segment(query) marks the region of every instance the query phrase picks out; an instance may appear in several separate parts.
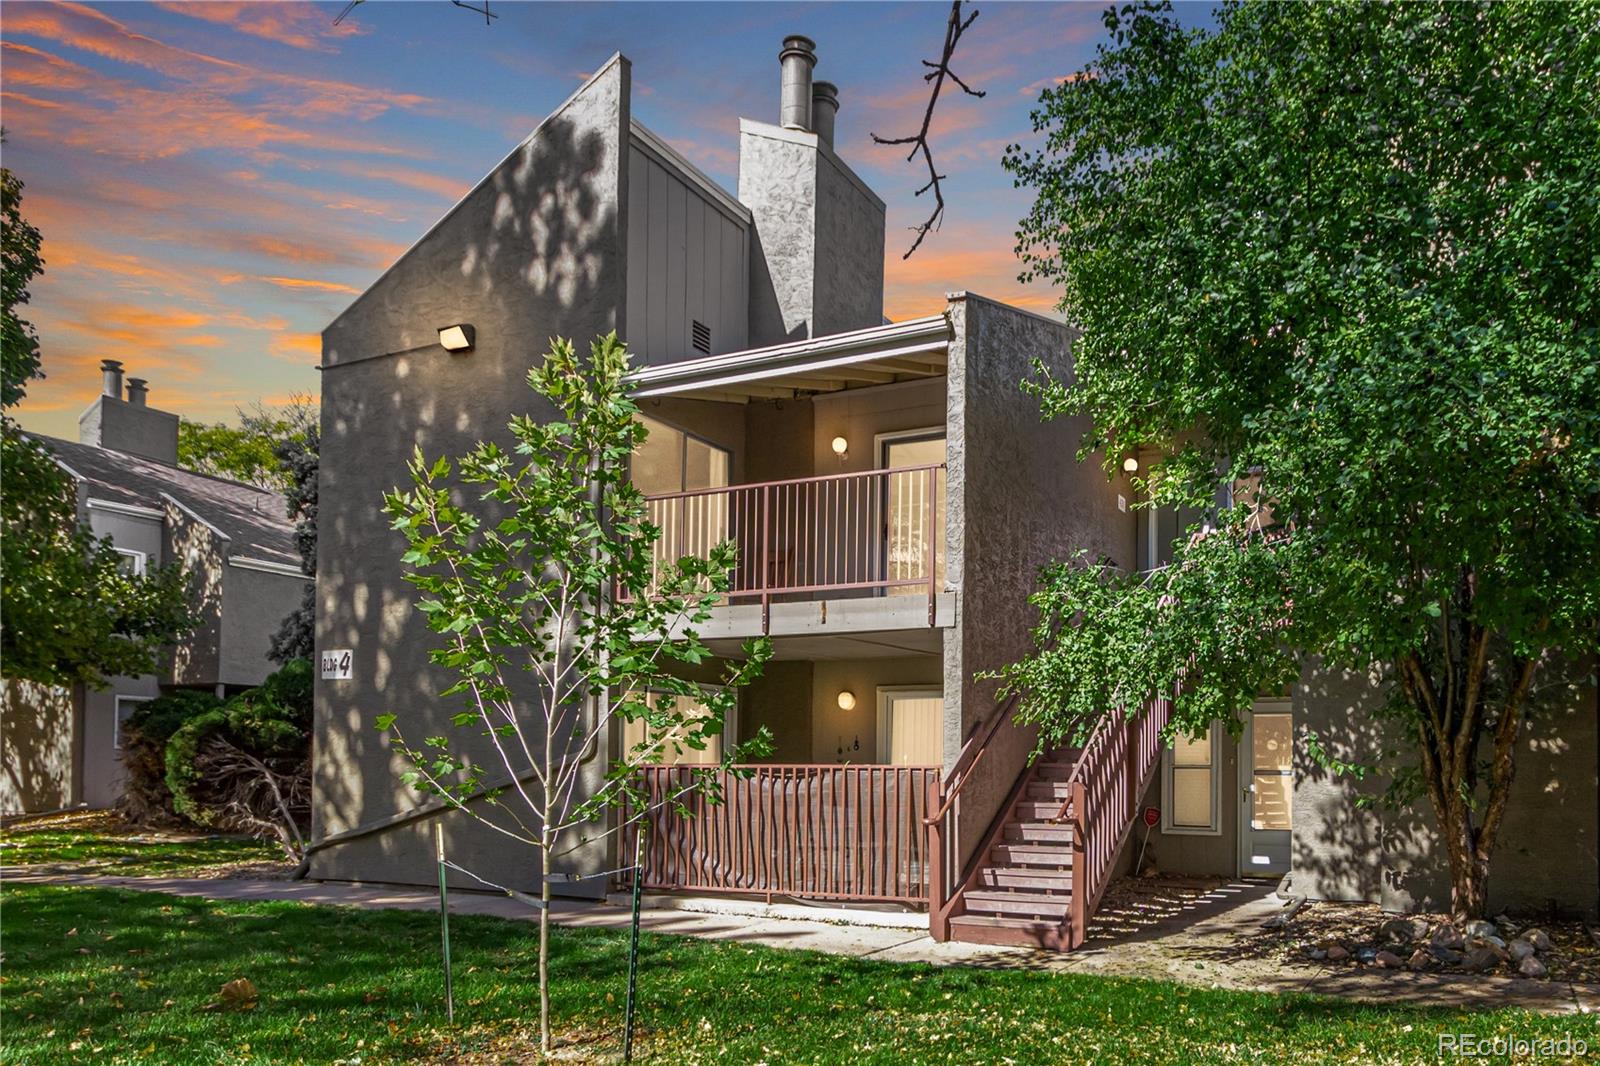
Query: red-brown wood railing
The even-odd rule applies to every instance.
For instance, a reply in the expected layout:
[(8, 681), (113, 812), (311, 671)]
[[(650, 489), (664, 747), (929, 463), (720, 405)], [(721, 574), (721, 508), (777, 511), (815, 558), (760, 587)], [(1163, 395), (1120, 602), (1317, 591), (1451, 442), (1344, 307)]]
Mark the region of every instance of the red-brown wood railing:
[[(959, 913), (959, 888), (971, 874), (973, 865), (982, 858), (982, 847), (974, 852), (963, 867), (959, 850), (960, 796), (974, 772), (992, 746), (1002, 725), (1015, 729), (1014, 712), (1020, 696), (1012, 694), (976, 725), (945, 776), (930, 783), (929, 813), (924, 820), (929, 837), (928, 848), (932, 870), (929, 880), (930, 935), (937, 941), (949, 940), (950, 919)], [(1010, 805), (1009, 800), (998, 816), (1003, 818)]]
[(738, 562), (728, 578), (730, 599), (760, 599), (765, 631), (772, 597), (830, 591), (874, 591), (895, 594), (926, 592), (929, 625), (935, 620), (935, 598), (944, 580), (943, 464), (812, 477), (647, 496), (647, 519), (662, 530), (656, 549), (658, 566), (686, 557), (704, 558), (718, 543), (732, 540), (738, 551)]
[(713, 892), (860, 901), (924, 902), (928, 897), (930, 866), (924, 822), (940, 771), (933, 766), (750, 764), (731, 772), (715, 771), (722, 801), (713, 803), (703, 794), (684, 794), (694, 775), (704, 768), (656, 765), (640, 767), (648, 830), (643, 857), (643, 886), (652, 890)]
[(1069, 911), (1069, 948), (1079, 947), (1085, 938), (1088, 919), (1094, 912), (1112, 874), (1118, 856), (1137, 815), (1141, 797), (1160, 760), (1163, 747), (1161, 733), (1170, 718), (1172, 699), (1163, 696), (1150, 701), (1136, 715), (1108, 714), (1095, 727), (1080, 754), (1068, 781), (1068, 795), (1055, 820), (1068, 820), (1073, 828), (1072, 890)]

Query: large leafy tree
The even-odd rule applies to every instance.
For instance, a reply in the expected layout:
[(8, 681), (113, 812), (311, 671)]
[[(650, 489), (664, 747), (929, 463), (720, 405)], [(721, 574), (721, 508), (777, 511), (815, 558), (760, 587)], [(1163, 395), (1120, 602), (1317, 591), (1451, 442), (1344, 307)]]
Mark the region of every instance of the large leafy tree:
[(1042, 96), (1033, 120), (1044, 146), (1007, 151), (1006, 166), (1038, 196), (1019, 236), (1030, 274), (1060, 287), (1063, 309), (1083, 328), (1070, 380), (1035, 379), (1047, 416), (1087, 412), (1095, 428), (1084, 444), (1115, 464), (1131, 453), (1160, 456), (1140, 472), (1151, 505), (1198, 507), (1207, 518), (1177, 542), (1171, 566), (1142, 578), (1077, 558), (1049, 568), (1039, 595), (1038, 652), (1007, 672), (1049, 741), (1072, 736), (1109, 707), (1130, 707), (1183, 679), (1174, 727), (1195, 736), (1217, 717), (1234, 724), (1258, 693), (1277, 690), (1319, 663), (1378, 672), (1385, 679), (1394, 748), (1354, 760), (1386, 770), (1393, 802), (1428, 800), (1449, 860), (1454, 910), (1481, 914), (1514, 776), (1518, 742), (1541, 697), (1595, 649), (1600, 603), (1600, 172), (1600, 9), (1592, 4), (1310, 5), (1228, 3), (1208, 30), (1184, 30), (1163, 5), (1109, 10), (1109, 40), (1085, 69)]
[[(295, 542), (301, 557), (302, 572), (314, 580), (317, 568), (317, 523), (320, 428), (314, 419), (306, 419), (302, 432), (280, 437), (274, 445), (274, 456), (287, 482), (285, 494), (287, 516), (295, 521)], [(284, 618), (271, 640), (268, 656), (274, 661), (285, 665), (297, 658), (308, 658), (313, 654), (316, 592), (314, 581), (306, 586), (300, 606)]]
[(290, 463), (278, 454), (281, 446), (290, 441), (303, 442), (316, 431), (318, 415), (315, 401), (305, 394), (294, 394), (287, 405), (270, 408), (258, 400), (248, 409), (238, 409), (238, 425), (184, 421), (179, 425), (178, 464), (186, 469), (256, 485), (263, 488), (289, 490), (295, 479)]
[[(77, 488), (42, 444), (24, 434), (7, 413), (0, 413), (0, 660), (6, 677), (52, 685), (99, 684), (109, 676), (146, 674), (155, 668), (162, 647), (192, 629), (186, 583), (179, 568), (168, 567), (143, 575), (127, 573), (110, 540), (97, 540), (78, 521)], [(24, 397), (29, 380), (40, 377), (38, 341), (34, 329), (18, 312), (28, 299), (28, 285), (43, 270), (39, 233), (21, 215), (22, 184), (9, 169), (0, 168), (4, 228), (0, 235), (0, 342), (3, 346), (3, 409), (7, 411)]]
[[(386, 713), (377, 722), (414, 762), (407, 781), (539, 856), (543, 881), (539, 944), (541, 1050), (549, 1052), (549, 901), (553, 863), (560, 855), (634, 826), (653, 813), (638, 786), (638, 769), (681, 750), (704, 751), (716, 741), (742, 686), (759, 674), (771, 651), (766, 639), (747, 643), (742, 661), (728, 665), (720, 687), (703, 689), (681, 675), (711, 656), (695, 631), (721, 599), (736, 561), (732, 542), (715, 546), (705, 558), (664, 559), (642, 495), (628, 481), (627, 462), (648, 433), (626, 389), (629, 355), (614, 333), (595, 342), (587, 359), (558, 339), (527, 381), (556, 417), (516, 416), (509, 425), (516, 455), (485, 442), (455, 462), (414, 457), (411, 489), (386, 495), (386, 509), (409, 546), (402, 558), (430, 628), (440, 640), (429, 658), (455, 679), (443, 695), (460, 700), (456, 736), (406, 736), (403, 717)], [(675, 805), (696, 793), (716, 799), (719, 774), (745, 758), (771, 751), (765, 728), (749, 742), (724, 745), (719, 764), (687, 768)], [(622, 723), (637, 723), (638, 740), (623, 745), (600, 781), (584, 780), (586, 761)], [(605, 824), (608, 810), (626, 811)]]

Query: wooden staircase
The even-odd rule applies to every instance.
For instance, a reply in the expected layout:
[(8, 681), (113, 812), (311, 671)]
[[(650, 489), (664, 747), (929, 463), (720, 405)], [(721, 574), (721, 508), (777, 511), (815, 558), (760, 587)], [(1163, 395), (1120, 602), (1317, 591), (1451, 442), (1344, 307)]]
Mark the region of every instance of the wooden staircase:
[(972, 943), (1034, 946), (1052, 950), (1068, 950), (1072, 947), (1073, 827), (1069, 820), (1055, 821), (1069, 796), (1073, 762), (1054, 759), (1037, 763), (1024, 774), (1023, 787), (1013, 795), (1000, 820), (999, 833), (983, 845), (986, 851), (957, 895), (961, 911), (950, 918), (950, 939)]
[[(1101, 720), (1081, 750), (1057, 751), (1024, 769), (952, 891), (938, 904), (931, 925), (936, 938), (984, 944), (1026, 946), (1065, 951), (1082, 945), (1089, 921), (1130, 837), (1144, 793), (1160, 762), (1161, 734), (1170, 714), (1170, 700), (1156, 699), (1130, 718), (1112, 714)], [(993, 734), (993, 725), (975, 756), (952, 775), (942, 811), (948, 810)]]

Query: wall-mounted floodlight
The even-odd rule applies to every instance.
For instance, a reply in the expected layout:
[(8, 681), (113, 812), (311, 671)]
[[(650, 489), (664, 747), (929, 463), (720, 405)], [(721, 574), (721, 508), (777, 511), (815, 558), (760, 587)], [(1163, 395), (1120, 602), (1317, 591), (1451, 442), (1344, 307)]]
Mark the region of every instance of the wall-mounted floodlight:
[(1127, 456), (1122, 463), (1122, 469), (1127, 473), (1131, 474), (1136, 473), (1139, 469), (1139, 461), (1133, 456)]
[(856, 705), (856, 698), (852, 692), (848, 690), (841, 690), (837, 696), (837, 704), (840, 709), (846, 711), (853, 710)]
[(469, 324), (458, 324), (442, 327), (438, 331), (439, 344), (449, 352), (467, 352), (473, 349), (475, 342), (475, 328)]

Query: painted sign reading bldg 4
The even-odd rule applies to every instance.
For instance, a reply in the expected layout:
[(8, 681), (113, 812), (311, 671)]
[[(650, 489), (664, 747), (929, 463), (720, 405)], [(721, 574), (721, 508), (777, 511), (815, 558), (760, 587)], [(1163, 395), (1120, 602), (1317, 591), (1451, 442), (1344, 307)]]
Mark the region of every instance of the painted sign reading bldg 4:
[(346, 650), (326, 650), (320, 653), (320, 669), (322, 678), (328, 680), (349, 680), (352, 676), (352, 651)]

